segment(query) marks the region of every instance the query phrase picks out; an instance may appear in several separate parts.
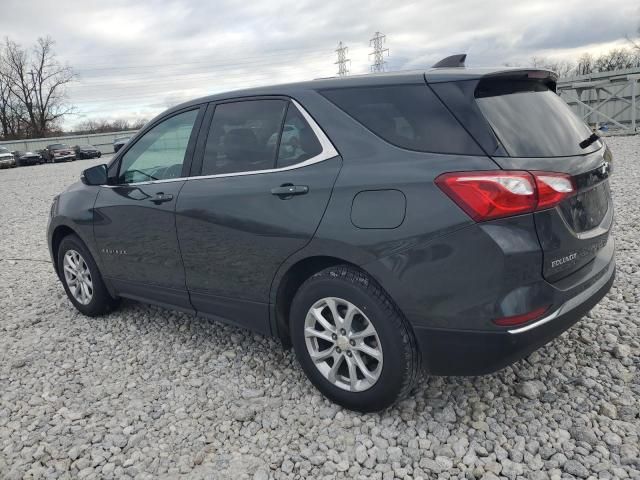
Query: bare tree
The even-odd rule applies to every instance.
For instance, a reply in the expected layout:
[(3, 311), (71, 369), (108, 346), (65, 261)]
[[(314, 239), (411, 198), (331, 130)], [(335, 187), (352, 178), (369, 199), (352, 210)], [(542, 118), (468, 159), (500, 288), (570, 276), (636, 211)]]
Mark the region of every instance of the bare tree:
[(578, 75), (586, 75), (592, 73), (594, 70), (594, 65), (595, 61), (592, 55), (588, 53), (584, 53), (586, 54), (581, 55), (578, 61), (575, 72)]
[(35, 137), (42, 137), (55, 127), (64, 116), (72, 112), (73, 108), (66, 103), (65, 91), (66, 87), (75, 77), (71, 67), (61, 64), (57, 59), (53, 49), (54, 41), (49, 37), (39, 39), (31, 51), (26, 50), (18, 44), (8, 39), (5, 42), (0, 75), (9, 92), (23, 108), (28, 125), (28, 135)]
[(531, 60), (531, 65), (537, 68), (541, 68), (553, 71), (557, 73), (559, 77), (566, 77), (572, 75), (575, 69), (575, 66), (572, 62), (564, 60), (556, 60), (544, 57), (533, 57)]

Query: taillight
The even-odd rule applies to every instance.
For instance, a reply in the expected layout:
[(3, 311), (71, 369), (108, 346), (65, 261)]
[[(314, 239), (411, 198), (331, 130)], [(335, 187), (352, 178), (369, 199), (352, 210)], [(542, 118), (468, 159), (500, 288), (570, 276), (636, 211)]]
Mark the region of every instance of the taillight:
[(575, 187), (572, 178), (568, 175), (559, 173), (545, 172), (510, 171), (478, 171), (474, 172), (455, 172), (443, 174), (436, 178), (435, 183), (461, 208), (476, 222), (522, 214), (553, 207), (569, 196), (575, 194)]
[(535, 177), (538, 195), (538, 204), (536, 209), (539, 210), (550, 208), (558, 204), (567, 197), (572, 195), (575, 191), (574, 183), (572, 178), (566, 174), (541, 172), (532, 172)]

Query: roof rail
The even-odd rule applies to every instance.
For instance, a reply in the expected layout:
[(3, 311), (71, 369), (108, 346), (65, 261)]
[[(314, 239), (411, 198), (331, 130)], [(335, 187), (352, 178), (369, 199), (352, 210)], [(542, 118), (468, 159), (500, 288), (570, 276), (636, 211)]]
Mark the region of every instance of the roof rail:
[(441, 60), (432, 66), (432, 68), (446, 68), (461, 67), (465, 67), (465, 61), (468, 54), (455, 54), (457, 55), (452, 55), (445, 58)]

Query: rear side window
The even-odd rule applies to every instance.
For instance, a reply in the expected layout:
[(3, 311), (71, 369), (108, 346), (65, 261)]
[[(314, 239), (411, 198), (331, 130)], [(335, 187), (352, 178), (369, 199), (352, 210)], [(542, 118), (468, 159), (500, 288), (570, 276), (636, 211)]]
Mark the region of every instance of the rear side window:
[(572, 112), (569, 106), (545, 84), (539, 81), (514, 79), (492, 79), (480, 82), (475, 93), (476, 101), (480, 109), (509, 155), (516, 157), (555, 157), (576, 155), (590, 153), (602, 147), (601, 141), (597, 141), (584, 148), (580, 147), (580, 143), (591, 136), (592, 132), (586, 124)]
[(412, 150), (427, 152), (476, 155), (483, 153), (476, 143), (452, 115), (426, 84), (418, 85), (402, 85), (348, 88), (324, 90), (320, 93), (381, 138), (397, 146)]
[(265, 170), (274, 168), (280, 137), (280, 132), (287, 102), (283, 100), (252, 100), (220, 104), (216, 106), (208, 135), (203, 162), (202, 175), (208, 175)]
[(322, 147), (309, 125), (301, 113), (293, 104), (289, 104), (282, 131), (278, 155), (277, 165), (279, 168), (296, 164), (314, 157), (322, 152)]

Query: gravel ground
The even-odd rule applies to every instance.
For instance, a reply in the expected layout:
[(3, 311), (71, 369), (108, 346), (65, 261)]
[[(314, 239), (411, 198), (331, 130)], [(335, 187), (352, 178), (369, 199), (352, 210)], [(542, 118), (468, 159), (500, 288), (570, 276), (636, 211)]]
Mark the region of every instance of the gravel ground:
[(49, 263), (44, 228), (52, 196), (78, 177), (81, 170), (97, 160), (0, 171), (1, 211), (0, 286), (0, 478), (209, 478), (213, 479), (322, 478), (534, 478), (640, 478), (640, 362), (639, 303), (640, 235), (640, 140), (639, 136), (609, 139), (615, 158), (614, 192), (617, 215), (618, 278), (611, 292), (581, 323), (527, 359), (496, 374), (479, 378), (424, 378), (408, 400), (381, 414), (361, 415), (341, 409), (321, 397), (304, 376), (291, 352), (284, 352), (277, 341), (234, 328), (149, 306), (126, 301), (120, 311), (99, 319), (84, 318), (70, 305)]

